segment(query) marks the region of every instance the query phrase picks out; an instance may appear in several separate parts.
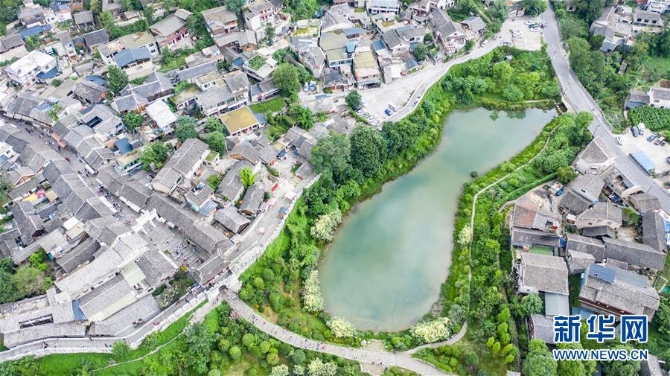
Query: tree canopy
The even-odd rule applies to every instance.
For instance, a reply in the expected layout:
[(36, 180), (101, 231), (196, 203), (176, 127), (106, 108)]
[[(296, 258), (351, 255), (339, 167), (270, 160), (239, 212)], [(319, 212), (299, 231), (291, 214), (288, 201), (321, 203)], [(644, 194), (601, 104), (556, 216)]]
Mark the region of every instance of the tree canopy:
[(275, 85), (279, 91), (282, 96), (288, 97), (292, 94), (297, 92), (300, 88), (300, 83), (298, 71), (296, 67), (291, 64), (287, 63), (282, 63), (277, 67), (273, 73), (273, 78)]
[(159, 170), (167, 160), (169, 156), (169, 150), (166, 145), (162, 142), (154, 142), (144, 147), (144, 149), (140, 157), (143, 167), (146, 171), (150, 171), (152, 163)]
[(415, 48), (413, 52), (412, 52), (415, 57), (418, 61), (422, 61), (426, 59), (428, 52), (428, 48), (422, 43), (418, 43)]
[(332, 135), (319, 139), (312, 151), (310, 161), (317, 173), (331, 173), (334, 181), (340, 183), (345, 181), (349, 178), (350, 172), (350, 154), (351, 146), (349, 138), (341, 134), (332, 134)]
[(222, 155), (226, 153), (226, 141), (225, 137), (222, 132), (218, 131), (214, 131), (207, 135), (206, 142), (210, 149)]
[(522, 5), (525, 9), (525, 14), (527, 15), (536, 16), (542, 13), (546, 10), (547, 6), (546, 1), (540, 0), (523, 0)]
[(345, 100), (348, 106), (353, 110), (358, 110), (361, 105), (362, 99), (361, 95), (360, 94), (357, 90), (354, 90), (349, 92), (345, 98)]
[(542, 340), (534, 339), (530, 341), (529, 348), (529, 352), (524, 360), (522, 364), (522, 373), (526, 376), (558, 376), (557, 370), (558, 366), (556, 360), (554, 360), (545, 343)]
[(121, 69), (111, 64), (108, 68), (108, 83), (110, 91), (115, 95), (117, 95), (127, 86), (128, 82), (128, 77), (126, 73)]
[(386, 159), (386, 145), (381, 133), (373, 128), (365, 126), (357, 126), (351, 134), (351, 162), (353, 167), (360, 170), (364, 177), (369, 177), (375, 174), (382, 166)]
[(245, 167), (240, 170), (239, 174), (240, 180), (244, 186), (245, 188), (249, 188), (252, 184), (253, 185), (256, 179), (256, 174), (254, 174), (250, 167)]
[(239, 15), (242, 9), (246, 4), (246, 0), (224, 0), (223, 2), (227, 9)]
[(140, 115), (132, 111), (127, 113), (127, 114), (123, 116), (123, 122), (127, 129), (130, 133), (134, 133), (136, 129), (140, 127), (142, 124), (144, 120), (144, 118)]
[(182, 116), (177, 119), (176, 124), (175, 135), (178, 140), (183, 142), (187, 139), (192, 138), (198, 138), (198, 132), (196, 129), (197, 124), (196, 120), (189, 116)]

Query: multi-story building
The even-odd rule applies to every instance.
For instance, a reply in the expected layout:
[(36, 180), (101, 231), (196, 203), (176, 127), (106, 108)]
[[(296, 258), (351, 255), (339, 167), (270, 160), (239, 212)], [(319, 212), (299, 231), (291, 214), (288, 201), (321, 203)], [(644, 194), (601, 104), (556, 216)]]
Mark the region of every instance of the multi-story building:
[(237, 15), (235, 13), (228, 10), (224, 6), (210, 9), (201, 12), (208, 30), (212, 36), (234, 32), (238, 31)]
[(168, 16), (150, 27), (151, 33), (155, 36), (160, 48), (167, 47), (172, 50), (178, 48), (178, 43), (189, 37), (188, 26), (187, 28), (186, 19), (193, 14), (183, 9), (178, 9), (175, 13)]
[(260, 40), (266, 37), (265, 29), (267, 24), (269, 23), (274, 25), (274, 17), (276, 13), (275, 9), (271, 2), (267, 0), (260, 0), (252, 3), (245, 8), (243, 12), (245, 27), (253, 31), (256, 35), (256, 39)]
[(57, 70), (58, 63), (53, 57), (38, 50), (34, 50), (27, 55), (5, 68), (5, 72), (12, 81), (19, 85), (25, 86), (29, 86), (39, 79), (41, 75), (47, 75), (54, 70)]

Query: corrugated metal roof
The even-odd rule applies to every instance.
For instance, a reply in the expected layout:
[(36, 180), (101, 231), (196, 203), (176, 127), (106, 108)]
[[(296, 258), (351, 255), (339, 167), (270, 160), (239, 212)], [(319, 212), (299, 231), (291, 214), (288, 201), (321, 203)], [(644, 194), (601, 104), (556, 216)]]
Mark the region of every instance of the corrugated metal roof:
[(633, 159), (646, 171), (650, 171), (655, 169), (655, 165), (653, 161), (642, 151), (638, 151), (630, 154)]

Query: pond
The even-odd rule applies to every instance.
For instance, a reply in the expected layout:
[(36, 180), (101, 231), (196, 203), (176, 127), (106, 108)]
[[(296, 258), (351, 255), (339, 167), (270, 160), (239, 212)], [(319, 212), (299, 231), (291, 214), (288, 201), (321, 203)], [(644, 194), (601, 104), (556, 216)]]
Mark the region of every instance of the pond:
[(471, 171), (482, 173), (511, 158), (531, 142), (554, 116), (555, 112), (532, 109), (521, 113), (492, 112), (482, 108), (469, 111), (452, 113), (447, 119), (440, 144), (435, 151), (408, 174), (383, 186), (382, 192), (367, 201), (360, 203), (344, 221), (329, 250), (320, 269), (321, 286), (327, 312), (332, 316), (343, 317), (362, 330), (395, 331), (406, 329), (428, 312), (439, 296), (440, 287), (447, 277), (451, 254), (454, 214), (462, 185), (469, 179)]

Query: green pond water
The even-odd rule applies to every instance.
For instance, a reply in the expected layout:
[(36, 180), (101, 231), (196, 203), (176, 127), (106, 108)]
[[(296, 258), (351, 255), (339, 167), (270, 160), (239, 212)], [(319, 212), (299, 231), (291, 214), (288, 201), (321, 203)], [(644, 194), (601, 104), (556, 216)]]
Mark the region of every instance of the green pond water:
[(496, 121), (492, 112), (482, 108), (470, 111), (452, 113), (447, 119), (441, 142), (434, 153), (421, 162), (412, 172), (384, 186), (382, 191), (371, 199), (357, 205), (341, 226), (320, 269), (321, 288), (327, 312), (333, 316), (345, 318), (362, 330), (395, 331), (406, 329), (428, 312), (439, 296), (440, 286), (447, 278), (450, 261), (454, 215), (462, 184), (470, 179), (470, 172), (476, 170), (481, 174), (515, 155), (528, 145), (555, 115), (553, 111), (532, 110), (510, 114), (499, 112)]

